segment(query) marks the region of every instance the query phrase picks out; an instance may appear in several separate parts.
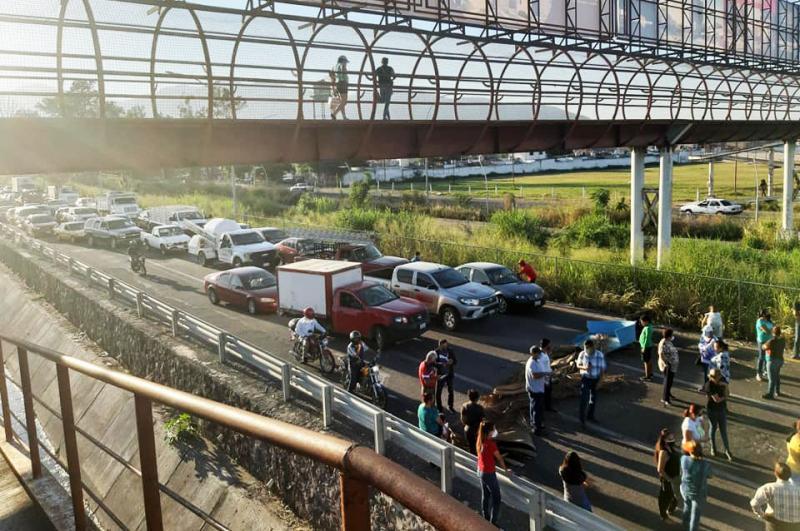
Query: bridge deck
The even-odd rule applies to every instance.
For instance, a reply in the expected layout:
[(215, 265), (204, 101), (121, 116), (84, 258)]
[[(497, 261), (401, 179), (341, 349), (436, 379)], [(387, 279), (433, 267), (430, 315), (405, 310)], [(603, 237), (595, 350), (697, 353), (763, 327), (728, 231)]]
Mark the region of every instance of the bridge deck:
[(128, 168), (143, 169), (279, 162), (303, 162), (319, 160), (357, 160), (515, 152), (544, 150), (563, 151), (582, 148), (661, 145), (679, 142), (700, 144), (732, 141), (797, 139), (800, 134), (799, 122), (679, 121), (535, 121), (523, 122), (499, 121), (364, 121), (149, 119), (57, 119), (11, 118), (0, 120), (0, 173), (62, 172)]

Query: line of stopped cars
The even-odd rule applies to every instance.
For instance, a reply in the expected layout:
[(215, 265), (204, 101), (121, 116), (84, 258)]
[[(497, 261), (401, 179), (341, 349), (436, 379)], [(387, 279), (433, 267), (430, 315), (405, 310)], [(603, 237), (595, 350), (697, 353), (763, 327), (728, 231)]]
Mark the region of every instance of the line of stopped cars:
[(29, 205), (0, 211), (7, 221), (38, 237), (54, 237), (61, 241), (125, 250), (132, 240), (140, 239), (154, 255), (182, 255), (205, 266), (218, 265), (220, 270), (206, 275), (203, 280), (205, 293), (212, 304), (238, 307), (252, 314), (273, 312), (295, 314), (310, 306), (334, 334), (346, 334), (356, 329), (379, 349), (391, 342), (413, 338), (425, 333), (433, 316), (450, 332), (466, 321), (473, 321), (516, 308), (535, 308), (545, 304), (545, 293), (539, 285), (523, 281), (505, 266), (486, 262), (466, 263), (455, 268), (430, 262), (410, 262), (403, 258), (383, 255), (373, 242), (290, 236), (281, 229), (272, 227), (253, 228), (222, 218), (207, 219), (197, 208), (189, 206), (159, 207), (141, 211), (134, 217), (122, 215), (102, 215), (92, 206), (63, 207), (56, 212), (46, 205)]

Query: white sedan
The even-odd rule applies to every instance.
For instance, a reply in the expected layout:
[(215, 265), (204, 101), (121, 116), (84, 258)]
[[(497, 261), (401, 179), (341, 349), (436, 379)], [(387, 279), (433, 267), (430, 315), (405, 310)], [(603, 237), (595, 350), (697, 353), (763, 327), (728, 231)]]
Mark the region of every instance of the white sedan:
[(300, 193), (307, 192), (314, 192), (314, 186), (310, 184), (302, 183), (293, 185), (290, 189), (290, 192)]
[(724, 199), (714, 198), (708, 198), (702, 201), (689, 203), (680, 207), (680, 212), (687, 215), (702, 214), (735, 215), (742, 213), (743, 209), (742, 205)]

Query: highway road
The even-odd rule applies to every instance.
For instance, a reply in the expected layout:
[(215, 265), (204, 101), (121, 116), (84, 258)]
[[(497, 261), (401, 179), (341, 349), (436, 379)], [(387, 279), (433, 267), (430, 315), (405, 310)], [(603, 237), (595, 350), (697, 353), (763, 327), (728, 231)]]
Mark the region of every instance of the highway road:
[[(598, 413), (602, 424), (581, 431), (576, 420), (577, 400), (571, 399), (555, 404), (560, 412), (547, 419), (551, 434), (536, 440), (538, 457), (518, 467), (516, 472), (560, 491), (556, 469), (566, 450), (575, 449), (585, 458), (587, 470), (596, 485), (590, 494), (596, 511), (630, 529), (670, 529), (658, 516), (655, 497), (659, 486), (654, 474), (651, 449), (659, 428), (666, 426), (678, 431), (682, 417), (681, 408), (664, 409), (660, 403), (660, 384), (638, 382), (641, 372), (636, 351), (630, 349), (609, 355), (610, 372), (625, 374), (627, 383), (612, 395), (602, 395)], [(449, 334), (435, 324), (423, 337), (385, 349), (381, 362), (390, 392), (388, 411), (415, 423), (419, 392), (416, 375), (419, 361), (444, 336), (454, 345), (458, 357), (456, 409), (463, 402), (469, 387), (484, 391), (512, 376), (527, 359), (527, 347), (546, 336), (561, 345), (585, 329), (585, 320), (612, 318), (554, 303), (533, 312), (493, 317), (465, 325), (461, 331)], [(732, 465), (715, 459), (710, 503), (704, 521), (711, 529), (756, 529), (762, 527), (750, 513), (747, 502), (755, 486), (770, 479), (771, 461), (780, 455), (788, 427), (797, 414), (797, 400), (800, 395), (800, 364), (787, 364), (783, 385), (787, 396), (763, 406), (760, 399), (761, 385), (752, 380), (752, 352), (747, 345), (740, 345), (732, 351), (734, 377), (730, 427), (732, 450), (737, 459)], [(292, 362), (287, 319), (276, 315), (250, 316), (246, 312), (210, 304), (203, 292), (202, 277), (214, 270), (178, 257), (149, 259), (147, 279), (130, 273), (127, 256), (117, 252), (53, 243), (59, 250), (97, 269), (118, 278)], [(696, 337), (680, 334), (681, 364), (675, 394), (685, 403), (691, 401), (706, 402), (696, 391), (700, 375), (693, 363)], [(346, 345), (346, 338), (335, 338), (331, 346), (341, 355)]]

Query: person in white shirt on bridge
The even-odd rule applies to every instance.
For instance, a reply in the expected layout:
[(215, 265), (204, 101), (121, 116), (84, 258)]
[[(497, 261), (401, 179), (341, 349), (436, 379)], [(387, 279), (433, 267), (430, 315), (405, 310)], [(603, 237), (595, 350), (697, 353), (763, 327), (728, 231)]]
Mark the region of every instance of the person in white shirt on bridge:
[(530, 357), (526, 364), (525, 376), (526, 380), (526, 389), (529, 395), (530, 403), (530, 420), (531, 428), (535, 435), (544, 435), (544, 412), (545, 390), (546, 380), (552, 371), (549, 357), (537, 346), (532, 346), (529, 351)]
[(585, 421), (597, 422), (595, 415), (595, 410), (597, 398), (597, 387), (606, 369), (606, 362), (603, 353), (595, 349), (594, 341), (589, 339), (584, 342), (584, 349), (578, 356), (576, 364), (581, 374), (581, 390), (579, 412), (579, 416), (582, 427), (585, 427)]
[(794, 483), (791, 479), (791, 469), (784, 463), (779, 462), (774, 465), (775, 482), (765, 484), (758, 488), (750, 503), (753, 510), (765, 523), (765, 528), (769, 531), (786, 531), (800, 529), (800, 485)]

